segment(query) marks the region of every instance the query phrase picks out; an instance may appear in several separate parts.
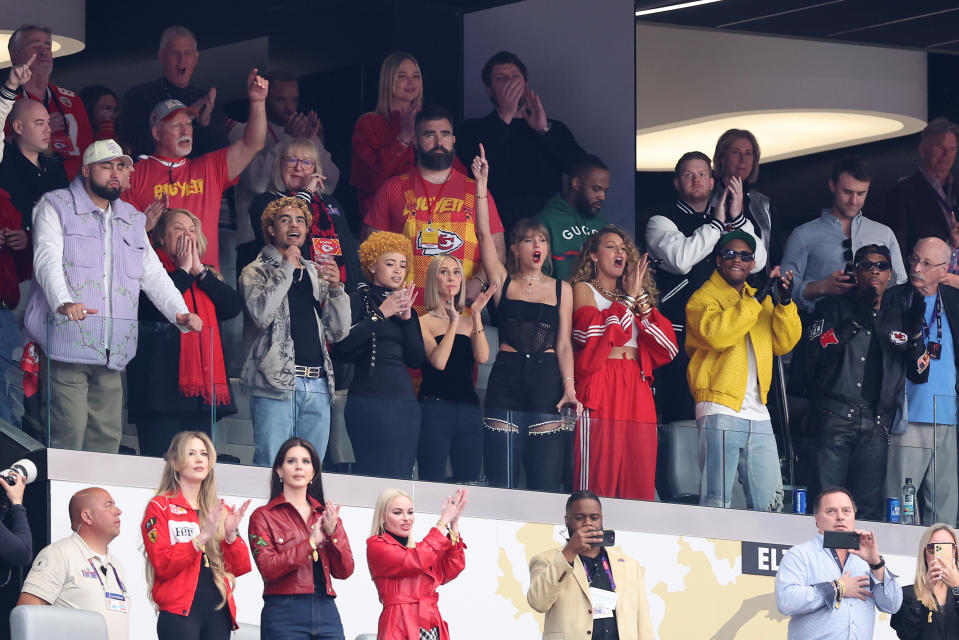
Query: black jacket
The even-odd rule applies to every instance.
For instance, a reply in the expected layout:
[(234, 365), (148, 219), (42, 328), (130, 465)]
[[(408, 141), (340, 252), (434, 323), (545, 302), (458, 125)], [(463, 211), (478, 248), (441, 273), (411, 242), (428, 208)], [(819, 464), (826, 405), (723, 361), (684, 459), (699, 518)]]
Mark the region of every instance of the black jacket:
[(901, 607), (891, 618), (890, 625), (896, 632), (899, 640), (943, 640), (959, 638), (959, 600), (947, 589), (946, 601), (939, 611), (932, 614), (930, 619), (930, 610), (921, 602), (916, 599), (913, 585), (902, 586), (903, 598)]
[(3, 159), (0, 163), (0, 187), (9, 193), (12, 205), (21, 213), (24, 231), (32, 229), (32, 215), (33, 207), (43, 194), (49, 191), (69, 187), (69, 181), (62, 160), (58, 154), (48, 155), (40, 154), (38, 158), (39, 167), (30, 162), (13, 142), (9, 140), (4, 143)]
[[(949, 229), (936, 192), (922, 173), (917, 170), (914, 174), (898, 182), (886, 195), (881, 222), (889, 226), (894, 232), (905, 261), (917, 240), (926, 237), (937, 237), (949, 242)], [(957, 194), (953, 193), (950, 206), (957, 207)]]
[(873, 334), (878, 338), (882, 364), (880, 394), (875, 410), (880, 424), (886, 428), (890, 427), (897, 407), (903, 395), (906, 378), (918, 383), (926, 382), (929, 367), (919, 369), (919, 360), (926, 350), (917, 327), (906, 327), (906, 311), (912, 290), (911, 285), (905, 284), (886, 290), (879, 311), (864, 310), (855, 297), (855, 291), (839, 296), (829, 297), (818, 303), (806, 331), (807, 383), (809, 400), (812, 405), (851, 420), (859, 414), (867, 354)]

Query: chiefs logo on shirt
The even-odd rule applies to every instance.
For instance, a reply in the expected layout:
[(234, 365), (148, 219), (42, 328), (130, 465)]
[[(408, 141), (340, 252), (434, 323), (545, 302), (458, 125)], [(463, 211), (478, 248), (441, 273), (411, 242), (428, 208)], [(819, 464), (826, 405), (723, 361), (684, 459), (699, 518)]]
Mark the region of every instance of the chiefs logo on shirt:
[(417, 232), (416, 243), (416, 251), (422, 255), (427, 256), (432, 256), (451, 253), (457, 250), (464, 245), (464, 240), (458, 235), (450, 231), (442, 229), (436, 229), (436, 241), (424, 241), (424, 234), (422, 228)]

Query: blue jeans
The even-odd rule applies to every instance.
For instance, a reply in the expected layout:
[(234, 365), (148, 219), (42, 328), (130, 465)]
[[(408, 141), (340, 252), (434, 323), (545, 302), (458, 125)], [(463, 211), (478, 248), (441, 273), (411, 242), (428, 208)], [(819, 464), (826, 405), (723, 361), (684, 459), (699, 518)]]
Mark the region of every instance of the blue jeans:
[(330, 410), (331, 396), (325, 379), (295, 377), (295, 391), (282, 399), (251, 395), (251, 412), (255, 449), (252, 464), (260, 466), (271, 466), (280, 447), (287, 439), (295, 436), (309, 441), (316, 449), (320, 459), (313, 464), (318, 468), (325, 455), (330, 433)]
[(770, 421), (753, 421), (715, 413), (698, 419), (701, 478), (700, 505), (730, 508), (732, 489), (738, 471), (742, 482), (748, 509), (769, 511), (781, 511), (783, 503), (783, 490), (777, 445)]
[(16, 427), (20, 427), (20, 416), (22, 415), (23, 393), (20, 387), (10, 382), (7, 376), (16, 376), (19, 372), (19, 362), (14, 361), (12, 353), (21, 345), (20, 329), (12, 311), (5, 309), (0, 309), (0, 419), (5, 421)]
[(344, 634), (340, 618), (334, 599), (324, 594), (264, 595), (264, 605), (261, 612), (261, 639), (278, 640), (344, 640)]

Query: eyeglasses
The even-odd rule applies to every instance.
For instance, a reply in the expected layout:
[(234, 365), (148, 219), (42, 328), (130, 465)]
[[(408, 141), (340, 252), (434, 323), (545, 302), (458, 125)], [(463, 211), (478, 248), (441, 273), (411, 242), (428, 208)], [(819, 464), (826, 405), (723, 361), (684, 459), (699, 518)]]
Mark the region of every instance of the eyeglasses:
[(936, 263), (932, 263), (927, 260), (921, 260), (918, 256), (914, 255), (910, 255), (908, 259), (909, 265), (912, 266), (921, 265), (924, 270), (929, 270), (937, 267), (946, 265), (948, 262)]
[(735, 251), (737, 250), (726, 249), (721, 252), (720, 255), (723, 260), (730, 261), (734, 260), (738, 257), (743, 262), (750, 262), (754, 261), (754, 253), (747, 251)]
[(853, 258), (853, 254), (851, 248), (852, 242), (850, 238), (847, 238), (842, 241), (841, 245), (843, 249), (843, 258), (847, 263), (852, 262)]
[(956, 543), (952, 542), (948, 542), (942, 543), (944, 542), (936, 543), (930, 542), (925, 545), (926, 552), (930, 553), (934, 553), (936, 545), (948, 545), (956, 548)]
[(871, 272), (874, 268), (881, 272), (887, 271), (891, 269), (890, 263), (886, 261), (877, 261), (875, 262), (867, 260), (861, 260), (855, 264), (856, 270), (862, 272)]
[(296, 168), (298, 164), (301, 164), (305, 170), (310, 170), (314, 167), (315, 163), (311, 160), (305, 159), (301, 159), (293, 157), (286, 156), (282, 159), (289, 168)]

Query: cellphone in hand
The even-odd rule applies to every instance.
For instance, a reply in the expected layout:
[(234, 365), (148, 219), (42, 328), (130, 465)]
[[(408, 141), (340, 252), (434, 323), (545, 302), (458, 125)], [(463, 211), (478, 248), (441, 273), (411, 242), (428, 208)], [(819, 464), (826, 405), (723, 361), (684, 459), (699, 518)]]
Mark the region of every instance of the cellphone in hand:
[(945, 566), (949, 566), (953, 561), (953, 545), (941, 543), (934, 543), (934, 553), (935, 557), (939, 558), (941, 563)]
[(847, 282), (851, 283), (855, 283), (855, 266), (851, 263), (846, 263), (844, 270), (844, 273), (847, 277)]
[(844, 549), (860, 549), (860, 538), (859, 534), (853, 531), (830, 531), (824, 531), (823, 544), (823, 548)]
[(591, 543), (591, 547), (610, 547), (615, 545), (615, 531), (610, 529), (602, 530), (603, 537), (602, 542)]

